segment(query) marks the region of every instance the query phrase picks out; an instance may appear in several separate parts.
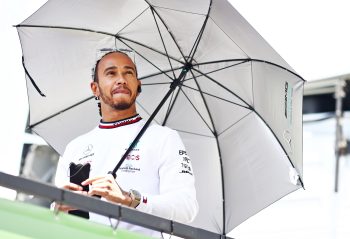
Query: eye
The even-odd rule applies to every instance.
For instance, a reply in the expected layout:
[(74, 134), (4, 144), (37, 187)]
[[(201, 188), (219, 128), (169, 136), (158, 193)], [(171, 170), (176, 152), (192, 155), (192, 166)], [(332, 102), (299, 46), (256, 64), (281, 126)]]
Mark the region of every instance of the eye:
[(127, 74), (134, 75), (133, 71), (126, 71), (125, 74)]
[(115, 76), (116, 72), (114, 71), (109, 71), (105, 74), (108, 76)]

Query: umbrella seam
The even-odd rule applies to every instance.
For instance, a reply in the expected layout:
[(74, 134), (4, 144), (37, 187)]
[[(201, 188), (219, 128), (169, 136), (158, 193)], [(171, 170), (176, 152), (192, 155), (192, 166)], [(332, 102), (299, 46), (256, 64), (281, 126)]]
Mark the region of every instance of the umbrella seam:
[(125, 29), (137, 19), (147, 11), (150, 7), (148, 6), (147, 8), (143, 10), (143, 11), (132, 20), (127, 24), (120, 30), (114, 35), (117, 35), (119, 34)]
[(187, 11), (175, 9), (171, 8), (163, 7), (157, 5), (153, 5), (154, 8), (156, 8), (168, 10), (179, 12), (184, 13), (196, 15), (206, 16), (205, 15), (204, 13), (199, 13)]
[(200, 117), (205, 124), (206, 124), (208, 128), (212, 133), (215, 137), (216, 136), (216, 132), (210, 128), (209, 124), (206, 122), (200, 112), (198, 112), (198, 111), (192, 102), (187, 95), (182, 89), (181, 91), (185, 96), (190, 103), (191, 105)]
[(249, 59), (249, 55), (240, 47), (239, 46), (228, 34), (224, 31), (223, 30), (219, 25), (218, 27), (218, 23), (217, 25), (214, 19), (210, 17), (210, 18), (215, 25), (231, 40)]
[(221, 132), (218, 136), (218, 137), (225, 133), (225, 132), (231, 128), (245, 118), (254, 111), (251, 111), (249, 112), (245, 115), (239, 119), (227, 128)]
[(154, 5), (151, 5), (147, 0), (143, 0), (152, 8), (155, 10), (154, 11), (162, 22), (166, 29), (168, 30), (169, 34), (173, 40), (178, 49), (181, 54), (183, 58), (186, 62), (187, 63), (186, 59), (178, 43), (170, 30), (170, 29), (167, 25), (163, 19), (153, 6)]
[(172, 128), (175, 130), (179, 132), (185, 133), (193, 135), (201, 136), (203, 137), (214, 138), (216, 137), (208, 135), (202, 134), (200, 134), (192, 132), (179, 129), (175, 128)]

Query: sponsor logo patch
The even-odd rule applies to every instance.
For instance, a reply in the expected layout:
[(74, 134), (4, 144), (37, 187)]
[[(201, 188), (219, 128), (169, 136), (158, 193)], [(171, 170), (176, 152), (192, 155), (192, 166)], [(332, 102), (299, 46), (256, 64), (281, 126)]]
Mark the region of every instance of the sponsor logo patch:
[(140, 172), (140, 168), (138, 167), (134, 167), (131, 163), (130, 165), (129, 163), (125, 165), (119, 168), (121, 169), (118, 169), (122, 172), (129, 173), (133, 173)]
[(187, 152), (183, 150), (179, 150), (179, 155), (183, 157), (179, 157), (181, 158), (181, 171), (178, 173), (181, 173), (193, 175), (192, 171), (190, 158), (187, 156)]

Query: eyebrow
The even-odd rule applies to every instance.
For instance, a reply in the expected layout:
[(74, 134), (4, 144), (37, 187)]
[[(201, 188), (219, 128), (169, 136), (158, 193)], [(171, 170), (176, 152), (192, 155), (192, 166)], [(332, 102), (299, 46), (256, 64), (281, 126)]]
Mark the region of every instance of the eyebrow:
[[(113, 66), (106, 68), (104, 71), (105, 74), (107, 71), (116, 69), (119, 67)], [(134, 71), (135, 74), (136, 72), (136, 71), (133, 67), (129, 66), (125, 66), (122, 68), (126, 69), (130, 69)]]

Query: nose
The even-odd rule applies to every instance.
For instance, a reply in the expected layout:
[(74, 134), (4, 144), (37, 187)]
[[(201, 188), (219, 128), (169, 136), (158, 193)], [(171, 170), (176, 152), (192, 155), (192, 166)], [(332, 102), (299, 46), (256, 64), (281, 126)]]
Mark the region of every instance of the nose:
[(119, 75), (116, 79), (115, 83), (118, 85), (125, 85), (127, 82), (123, 75), (121, 74), (119, 74)]

